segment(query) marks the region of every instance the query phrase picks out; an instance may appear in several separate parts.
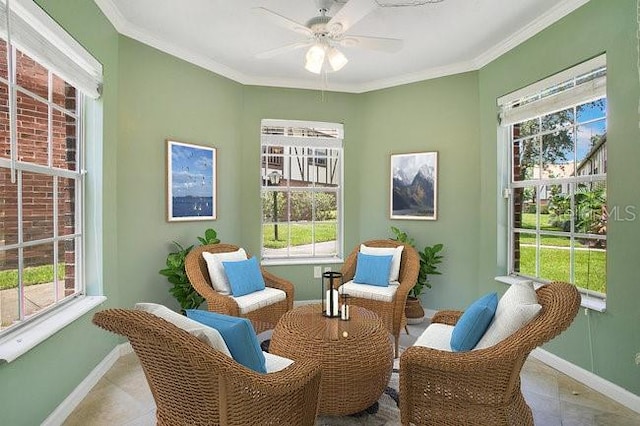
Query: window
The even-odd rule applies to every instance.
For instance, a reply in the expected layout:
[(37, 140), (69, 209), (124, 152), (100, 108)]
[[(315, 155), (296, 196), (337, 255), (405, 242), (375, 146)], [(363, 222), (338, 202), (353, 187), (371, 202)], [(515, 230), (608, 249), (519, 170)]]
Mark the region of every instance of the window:
[(101, 78), (101, 66), (41, 10), (34, 4), (23, 2), (11, 10), (7, 19), (7, 6), (0, 3), (0, 336), (6, 336), (32, 320), (65, 305), (67, 301), (85, 293), (83, 255), (84, 237), (83, 225), (84, 157), (84, 102), (98, 97)]
[(607, 219), (607, 136), (606, 61), (603, 55), (506, 97), (500, 100), (502, 125), (507, 129), (509, 136), (510, 176), (508, 186), (510, 212), (509, 218), (510, 273), (543, 281), (564, 281), (574, 283), (580, 290), (604, 299), (606, 291)]
[(342, 254), (341, 228), (342, 224), (342, 155), (343, 125), (333, 123), (307, 122), (278, 120), (262, 120), (261, 133), (261, 194), (262, 216), (262, 260), (268, 262), (294, 262), (317, 261), (338, 262)]

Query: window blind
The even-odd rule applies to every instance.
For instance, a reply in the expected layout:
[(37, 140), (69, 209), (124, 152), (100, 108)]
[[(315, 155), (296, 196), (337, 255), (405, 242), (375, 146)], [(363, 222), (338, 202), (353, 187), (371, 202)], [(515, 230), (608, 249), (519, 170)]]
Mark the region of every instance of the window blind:
[(500, 125), (507, 126), (568, 108), (574, 105), (598, 99), (606, 96), (606, 55), (599, 56), (520, 90), (513, 92), (498, 99)]
[(342, 148), (344, 130), (342, 124), (338, 123), (332, 123), (304, 121), (265, 119), (261, 123), (262, 130), (261, 135), (261, 141), (262, 145), (303, 147), (312, 148)]
[[(82, 92), (86, 95), (96, 99), (100, 97), (102, 81), (102, 68), (101, 64), (39, 7), (32, 0), (0, 0), (0, 36), (6, 39), (10, 39), (12, 45), (49, 69)], [(9, 19), (6, 18), (9, 9)]]

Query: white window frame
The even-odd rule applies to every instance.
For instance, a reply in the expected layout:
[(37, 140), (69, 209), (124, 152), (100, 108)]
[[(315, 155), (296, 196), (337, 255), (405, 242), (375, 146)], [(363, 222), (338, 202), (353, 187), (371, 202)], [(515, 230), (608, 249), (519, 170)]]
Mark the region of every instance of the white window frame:
[[(286, 256), (275, 256), (271, 257), (265, 252), (263, 228), (272, 222), (264, 223), (262, 200), (260, 204), (261, 223), (260, 230), (261, 252), (262, 264), (269, 265), (314, 264), (331, 264), (343, 262), (343, 227), (344, 217), (343, 210), (344, 166), (344, 152), (343, 147), (344, 129), (342, 124), (310, 121), (263, 119), (261, 123), (260, 168), (261, 172), (260, 191), (261, 201), (264, 194), (275, 191), (282, 192), (332, 192), (336, 194), (337, 212), (337, 233), (336, 237), (337, 253), (333, 256), (323, 256), (322, 254), (302, 255), (297, 256), (288, 249)], [(338, 167), (337, 172), (339, 176), (337, 187), (326, 187), (322, 186), (314, 187), (269, 186), (266, 182), (268, 178), (265, 174), (268, 170), (268, 161), (265, 168), (263, 164), (263, 150), (281, 146), (288, 147), (296, 147), (316, 151), (330, 149), (338, 153)], [(303, 129), (330, 129), (335, 131), (335, 137), (326, 138), (320, 137), (303, 137), (261, 134), (264, 127), (275, 127)], [(303, 159), (306, 166), (308, 159), (316, 157), (307, 157)]]
[[(503, 183), (502, 195), (507, 201), (505, 230), (507, 234), (506, 261), (508, 276), (496, 277), (497, 281), (512, 284), (520, 281), (533, 280), (539, 285), (546, 283), (545, 278), (522, 275), (514, 271), (514, 231), (519, 231), (523, 229), (514, 227), (514, 189), (543, 185), (571, 184), (607, 182), (606, 173), (594, 175), (580, 176), (558, 179), (540, 177), (528, 180), (516, 181), (513, 177), (513, 136), (512, 126), (518, 123), (601, 98), (606, 98), (606, 76), (581, 84), (575, 84), (576, 78), (599, 68), (606, 67), (606, 55), (603, 54), (510, 94), (504, 96), (498, 99), (499, 117), (498, 135), (499, 149), (503, 151), (498, 156), (504, 160), (499, 175)], [(606, 295), (590, 290), (577, 287), (582, 296), (582, 306), (603, 312), (606, 308)], [(572, 239), (577, 238), (602, 239), (606, 241), (606, 235), (577, 233), (573, 228), (568, 232), (563, 232), (560, 236), (568, 236)], [(559, 93), (551, 93), (550, 89), (573, 79), (573, 86)], [(539, 249), (540, 235), (555, 235), (554, 231), (543, 231), (537, 229), (530, 232), (525, 231), (536, 236), (536, 245)], [(536, 193), (536, 211), (540, 213), (540, 193)], [(536, 275), (539, 275), (539, 263), (536, 259), (537, 268)], [(533, 136), (541, 136), (546, 132), (542, 131)], [(590, 124), (589, 120), (579, 125)], [(570, 126), (577, 126), (575, 120)], [(540, 251), (536, 248), (536, 258)], [(573, 197), (571, 201), (573, 208)]]
[[(80, 238), (80, 243), (76, 245), (76, 294), (65, 298), (50, 307), (31, 316), (17, 325), (6, 330), (0, 337), (0, 363), (11, 362), (52, 335), (105, 301), (102, 286), (102, 259), (88, 259), (83, 255), (88, 251), (97, 252), (103, 240), (98, 225), (101, 220), (101, 185), (102, 105), (99, 99), (102, 82), (102, 65), (34, 2), (29, 0), (0, 0), (0, 35), (7, 41), (8, 49), (16, 47), (37, 62), (75, 87), (78, 105), (76, 172), (52, 168), (51, 160), (48, 167), (18, 162), (15, 152), (15, 134), (12, 135), (12, 159), (2, 159), (2, 166), (14, 169), (17, 175), (22, 171), (44, 172), (48, 175), (76, 179), (76, 191), (75, 238)], [(56, 225), (53, 238), (27, 242), (31, 245), (67, 239), (71, 236), (58, 237)], [(27, 92), (31, 96), (48, 104), (50, 109), (64, 110), (55, 104)], [(86, 233), (86, 214), (90, 215), (89, 220), (93, 233), (89, 239)], [(92, 201), (90, 205), (86, 205), (85, 186), (90, 189)], [(10, 97), (13, 90), (22, 90), (14, 87), (15, 79), (9, 79)], [(87, 176), (87, 168), (96, 169), (94, 176)], [(15, 120), (15, 113), (11, 112), (9, 120)], [(87, 139), (92, 145), (85, 150)], [(22, 241), (13, 248), (26, 245)], [(86, 270), (89, 263), (92, 270)]]

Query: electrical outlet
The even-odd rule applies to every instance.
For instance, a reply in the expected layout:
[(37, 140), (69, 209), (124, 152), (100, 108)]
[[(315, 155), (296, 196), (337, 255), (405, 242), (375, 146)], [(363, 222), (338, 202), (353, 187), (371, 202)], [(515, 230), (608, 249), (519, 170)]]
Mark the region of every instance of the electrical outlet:
[(328, 266), (324, 268), (324, 272), (331, 272), (332, 270), (332, 268)]
[(640, 352), (638, 353), (636, 353), (635, 358), (635, 363), (636, 365), (640, 365)]
[(322, 269), (321, 266), (315, 266), (314, 269), (314, 278), (321, 278), (322, 273)]

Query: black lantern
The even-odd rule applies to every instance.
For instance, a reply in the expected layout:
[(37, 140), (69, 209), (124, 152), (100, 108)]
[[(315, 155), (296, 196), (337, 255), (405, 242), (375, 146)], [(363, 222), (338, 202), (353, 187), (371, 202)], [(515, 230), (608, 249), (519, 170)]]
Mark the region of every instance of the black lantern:
[(342, 283), (342, 274), (338, 272), (328, 271), (322, 274), (322, 284), (323, 282), (322, 291), (323, 289), (322, 298), (322, 312), (325, 317), (340, 317), (339, 300), (338, 288)]

